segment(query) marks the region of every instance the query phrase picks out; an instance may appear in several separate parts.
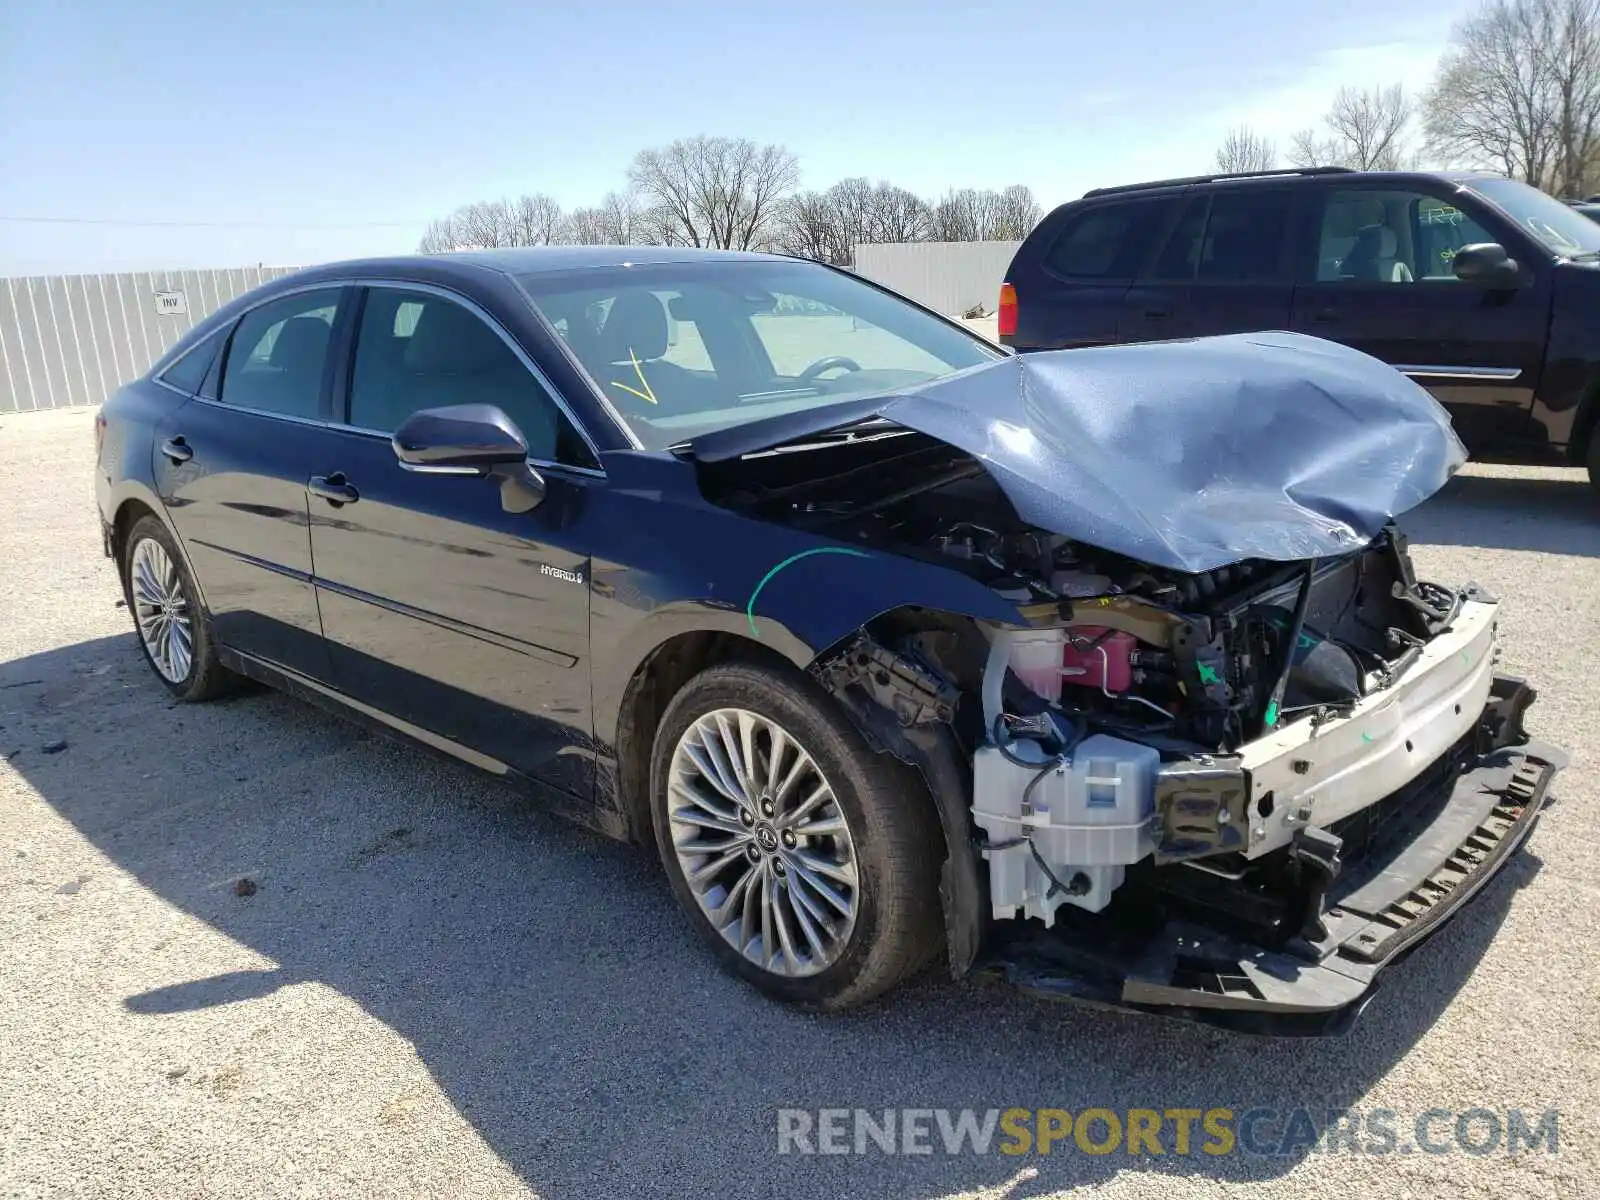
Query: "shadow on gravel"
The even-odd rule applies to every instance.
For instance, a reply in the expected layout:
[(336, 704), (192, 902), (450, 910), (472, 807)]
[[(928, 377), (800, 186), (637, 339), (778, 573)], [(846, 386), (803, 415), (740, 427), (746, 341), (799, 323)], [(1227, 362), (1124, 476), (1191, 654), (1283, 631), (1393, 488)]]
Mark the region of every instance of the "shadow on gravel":
[[(1303, 1141), (1282, 1156), (1199, 1154), (1178, 1155), (1168, 1123), (1161, 1157), (1086, 1154), (1064, 1141), (1048, 1156), (999, 1154), (945, 1154), (937, 1129), (929, 1156), (777, 1156), (777, 1108), (1069, 1109), (1310, 1109), (1316, 1116), (1353, 1106), (1435, 1022), (1494, 937), (1513, 894), (1538, 868), (1525, 852), (1456, 920), (1395, 969), (1351, 1035), (1328, 1041), (1254, 1040), (1172, 1022), (1033, 1002), (995, 986), (925, 979), (869, 1011), (824, 1019), (781, 1009), (716, 970), (680, 918), (650, 856), (561, 824), (500, 784), (345, 725), (287, 698), (263, 691), (207, 706), (173, 707), (149, 673), (129, 633), (33, 656), (0, 667), (0, 696), (0, 748), (37, 791), (107, 856), (157, 896), (275, 962), (277, 968), (193, 979), (181, 934), (160, 954), (172, 982), (124, 1001), (149, 1021), (216, 1005), (247, 1005), (306, 981), (334, 987), (409, 1041), (457, 1109), (504, 1160), (544, 1197), (717, 1194), (938, 1195), (1011, 1182), (1011, 1196), (1031, 1196), (1129, 1173), (1245, 1180), (1279, 1177), (1307, 1153)], [(1277, 1143), (1282, 1122), (1264, 1122), (1259, 1142)], [(373, 1121), (390, 1097), (372, 1095)]]
[(1600, 500), (1580, 470), (1572, 470), (1559, 479), (1480, 474), (1458, 475), (1441, 492), (1399, 521), (1414, 542), (1594, 557), (1600, 557)]

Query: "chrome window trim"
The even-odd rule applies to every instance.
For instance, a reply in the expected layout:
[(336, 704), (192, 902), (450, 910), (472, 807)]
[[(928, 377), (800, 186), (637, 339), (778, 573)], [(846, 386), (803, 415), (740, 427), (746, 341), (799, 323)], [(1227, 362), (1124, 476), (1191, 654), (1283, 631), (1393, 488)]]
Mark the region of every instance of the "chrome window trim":
[[(523, 365), (535, 378), (588, 448), (597, 463), (601, 461), (600, 452), (592, 437), (560, 391), (526, 351), (504, 327), (475, 301), (461, 293), (440, 285), (392, 279), (378, 279), (356, 277), (349, 279), (349, 286), (421, 292), (432, 294), (461, 305), (487, 324), (512, 351)], [(359, 347), (359, 326), (355, 332), (350, 362), (350, 383), (354, 382), (355, 354)], [(556, 464), (567, 469), (604, 475), (603, 468), (582, 467), (575, 464)], [(344, 422), (336, 422), (345, 427), (355, 429), (360, 428)], [(529, 458), (530, 464), (542, 461)], [(382, 434), (386, 439), (392, 434)]]
[(1522, 374), (1522, 369), (1513, 367), (1486, 367), (1416, 364), (1394, 364), (1394, 368), (1409, 376), (1422, 376), (1432, 378), (1471, 380), (1483, 380), (1509, 382), (1518, 379)]
[(197, 395), (179, 392), (187, 396), (191, 401), (216, 407), (223, 410), (276, 419), (317, 428), (338, 428), (343, 427), (341, 423), (331, 422), (318, 418), (313, 418), (269, 410), (264, 410)]

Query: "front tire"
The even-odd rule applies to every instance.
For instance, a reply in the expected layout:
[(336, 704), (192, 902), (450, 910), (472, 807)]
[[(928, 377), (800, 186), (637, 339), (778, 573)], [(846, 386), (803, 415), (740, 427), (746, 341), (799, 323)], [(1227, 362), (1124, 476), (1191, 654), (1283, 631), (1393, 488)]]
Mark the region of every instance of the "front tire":
[(837, 1010), (859, 1005), (892, 989), (924, 965), (940, 942), (937, 876), (941, 849), (932, 803), (916, 774), (889, 756), (874, 754), (828, 695), (807, 679), (762, 665), (731, 662), (711, 667), (692, 679), (670, 703), (655, 737), (651, 775), (652, 812), (658, 847), (675, 899), (725, 967), (775, 998), (807, 1008)]
[(148, 514), (137, 521), (129, 531), (123, 552), (122, 577), (125, 599), (147, 662), (166, 688), (181, 701), (196, 702), (210, 699), (229, 691), (238, 679), (218, 662), (208, 616), (199, 600), (199, 591), (172, 536), (157, 517)]

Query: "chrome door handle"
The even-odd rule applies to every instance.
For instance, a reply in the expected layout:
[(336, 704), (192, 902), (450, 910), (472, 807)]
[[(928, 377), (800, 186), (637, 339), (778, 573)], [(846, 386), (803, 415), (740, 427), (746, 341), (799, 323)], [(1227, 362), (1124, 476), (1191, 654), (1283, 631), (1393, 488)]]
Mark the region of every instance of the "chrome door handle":
[(182, 436), (175, 436), (162, 442), (160, 446), (160, 452), (174, 464), (179, 464), (191, 460), (194, 452)]
[(308, 482), (308, 491), (337, 506), (357, 502), (360, 497), (358, 490), (347, 482), (345, 475), (340, 471), (327, 476), (314, 476)]

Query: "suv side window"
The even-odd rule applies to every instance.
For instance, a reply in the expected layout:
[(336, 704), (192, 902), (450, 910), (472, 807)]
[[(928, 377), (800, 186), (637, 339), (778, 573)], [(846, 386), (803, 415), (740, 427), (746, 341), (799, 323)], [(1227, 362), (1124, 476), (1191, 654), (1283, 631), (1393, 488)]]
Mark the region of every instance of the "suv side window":
[(1079, 214), (1066, 225), (1044, 257), (1043, 266), (1048, 272), (1065, 279), (1131, 279), (1148, 250), (1168, 200), (1145, 200), (1095, 206)]
[(1281, 253), (1293, 200), (1291, 191), (1250, 189), (1200, 195), (1189, 200), (1147, 276), (1156, 281), (1270, 282), (1286, 280), (1288, 275), (1281, 264)]
[(1450, 265), (1455, 252), (1463, 245), (1497, 240), (1469, 216), (1442, 199), (1408, 189), (1340, 189), (1329, 192), (1323, 207), (1319, 230), (1316, 278), (1319, 282), (1348, 281), (1406, 284), (1419, 281), (1457, 282)]
[(1191, 281), (1195, 276), (1203, 245), (1210, 198), (1207, 194), (1192, 198), (1187, 202), (1148, 275), (1149, 279), (1161, 281)]
[(225, 403), (279, 414), (310, 418), (319, 417), (323, 378), (333, 322), (342, 290), (335, 287), (292, 295), (264, 304), (243, 316), (235, 328), (223, 370), (219, 398)]
[(463, 404), (489, 404), (499, 407), (524, 434), (531, 459), (592, 468), (598, 465), (591, 451), (542, 384), (495, 329), (465, 306), (435, 293), (398, 288), (370, 287), (365, 297), (353, 360), (348, 403), (348, 424), (389, 434), (417, 410)]
[(1292, 203), (1291, 191), (1252, 188), (1238, 191), (1220, 191), (1214, 194), (1198, 263), (1198, 279), (1231, 282), (1271, 282), (1285, 279), (1288, 274), (1281, 265), (1281, 254)]

